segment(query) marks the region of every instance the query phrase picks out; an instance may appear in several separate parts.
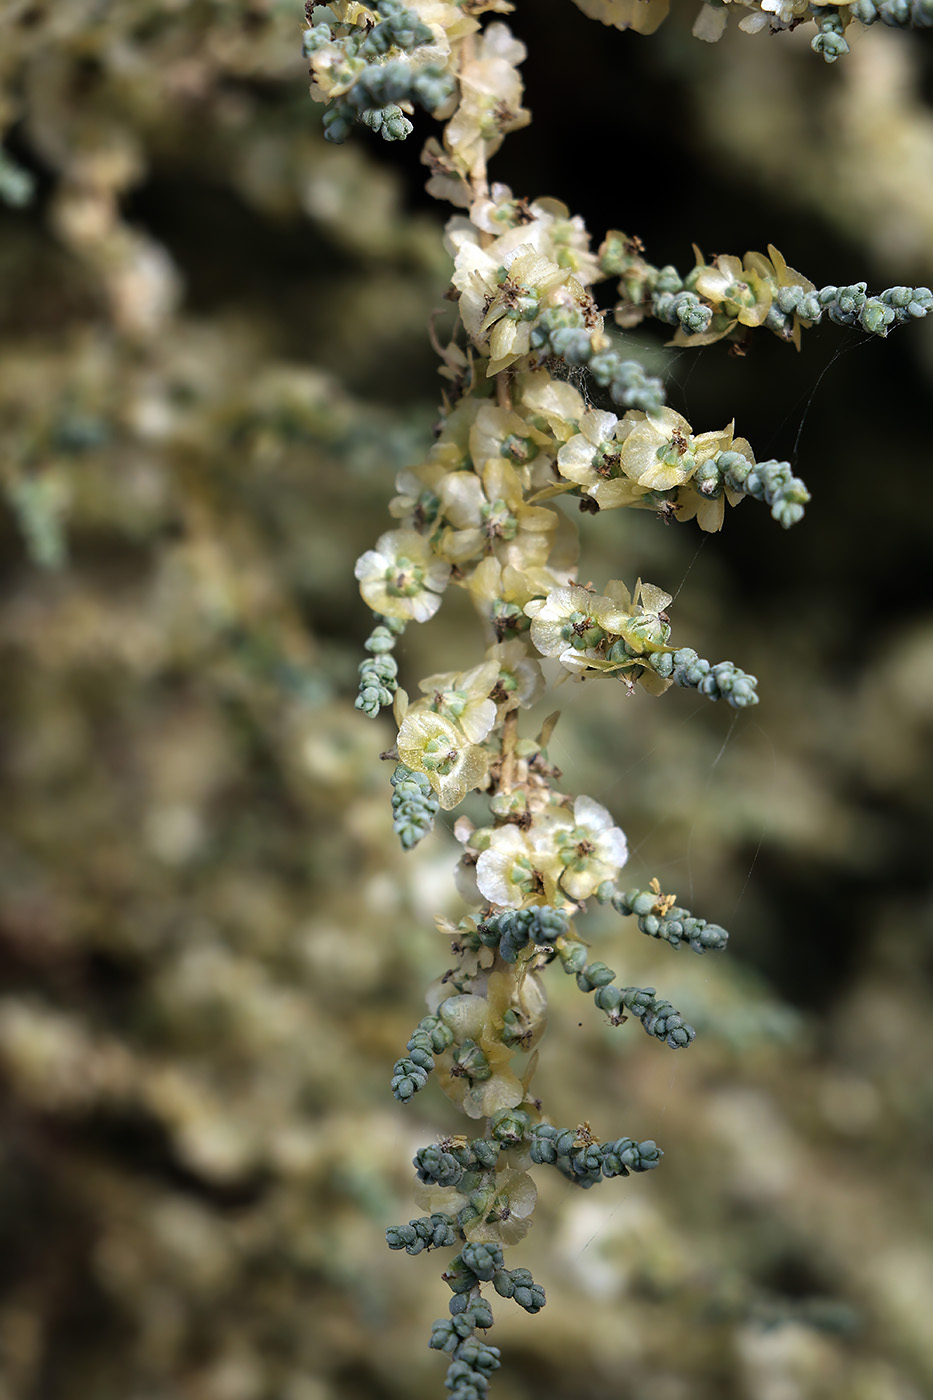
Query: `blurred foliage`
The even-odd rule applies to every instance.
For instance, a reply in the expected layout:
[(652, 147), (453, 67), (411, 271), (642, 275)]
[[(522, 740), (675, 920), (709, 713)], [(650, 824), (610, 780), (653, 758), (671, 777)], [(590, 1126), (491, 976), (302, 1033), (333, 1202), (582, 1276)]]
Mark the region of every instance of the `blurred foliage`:
[[(391, 832), (386, 736), (351, 710), (364, 621), (351, 563), (381, 530), (395, 471), (426, 449), (437, 391), (424, 329), (447, 280), (436, 217), (422, 212), (416, 154), (368, 141), (327, 149), (305, 90), (299, 6), (272, 0), (6, 2), (0, 22), (0, 117), (15, 193), (0, 214), (3, 745), (1, 930), (0, 1393), (4, 1400), (340, 1400), (434, 1394), (439, 1375), (422, 1333), (437, 1304), (436, 1269), (386, 1252), (384, 1226), (408, 1216), (412, 1149), (458, 1120), (433, 1089), (407, 1114), (388, 1096), (387, 1077), (447, 952), (430, 922), (449, 894), (456, 847), (444, 829), (404, 859)], [(584, 526), (594, 578), (623, 569), (677, 589), (676, 629), (759, 674), (763, 705), (739, 719), (678, 692), (659, 702), (570, 687), (552, 756), (628, 829), (633, 884), (651, 876), (734, 931), (727, 957), (702, 962), (654, 945), (607, 913), (598, 950), (633, 983), (657, 983), (699, 1030), (696, 1044), (675, 1062), (632, 1029), (612, 1032), (568, 984), (559, 987), (541, 1068), (556, 1121), (573, 1121), (582, 1098), (596, 1132), (656, 1136), (667, 1152), (662, 1171), (588, 1195), (545, 1181), (525, 1261), (550, 1290), (547, 1321), (505, 1314), (494, 1337), (511, 1355), (500, 1398), (616, 1395), (626, 1400), (919, 1400), (933, 1389), (929, 1062), (933, 920), (930, 879), (933, 623), (929, 611), (926, 440), (933, 344), (928, 323), (873, 345), (826, 326), (799, 357), (775, 342), (740, 360), (632, 339), (670, 371), (682, 401), (797, 459), (816, 499), (791, 539), (749, 506), (711, 543), (648, 518)], [(603, 32), (564, 0), (518, 7), (533, 125), (512, 137), (493, 172), (523, 192), (562, 197), (597, 229), (625, 221), (661, 260), (773, 241), (814, 281), (929, 279), (929, 109), (922, 42), (874, 28), (829, 72), (792, 35), (699, 47), (677, 15), (651, 40)], [(467, 609), (399, 645), (403, 677), (455, 664)], [(570, 128), (575, 159), (557, 165)]]

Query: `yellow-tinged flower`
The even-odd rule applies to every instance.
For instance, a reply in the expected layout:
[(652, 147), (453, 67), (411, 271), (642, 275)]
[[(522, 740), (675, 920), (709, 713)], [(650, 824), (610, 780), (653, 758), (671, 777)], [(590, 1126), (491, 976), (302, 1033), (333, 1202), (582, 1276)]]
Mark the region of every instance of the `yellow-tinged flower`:
[(531, 325), (536, 321), (548, 294), (571, 279), (570, 269), (559, 266), (530, 247), (521, 245), (501, 277), (497, 276), (497, 285), (480, 326), (481, 335), (487, 333), (491, 362), (487, 374), (497, 373), (529, 353)]
[(622, 30), (631, 28), (642, 34), (652, 34), (666, 18), (669, 8), (669, 0), (574, 0), (579, 8), (588, 16)]
[(440, 436), (431, 448), (429, 456), (431, 462), (443, 466), (446, 471), (472, 470), (469, 442), (472, 426), (483, 402), (473, 394), (465, 394), (445, 418)]
[(726, 7), (717, 8), (708, 3), (703, 3), (693, 25), (691, 33), (694, 37), (710, 43), (718, 42), (725, 30), (727, 22)]
[(447, 530), (440, 540), (439, 551), (453, 562), (460, 563), (482, 553), (494, 553), (503, 561), (522, 569), (543, 564), (548, 557), (551, 539), (559, 522), (553, 511), (525, 504), (520, 480), (516, 470), (502, 457), (490, 459), (479, 474), (463, 472), (450, 473), (439, 486), (443, 516), (453, 528)]
[(630, 647), (641, 653), (663, 649), (670, 634), (670, 627), (667, 621), (666, 609), (672, 601), (672, 596), (657, 586), (638, 581), (631, 594), (623, 581), (613, 580), (606, 585), (606, 594), (629, 615), (620, 630), (620, 634)]
[(632, 504), (649, 489), (639, 487), (626, 472), (622, 459), (622, 445), (633, 429), (637, 420), (627, 417), (620, 421), (613, 413), (594, 409), (583, 413), (579, 423), (580, 431), (561, 447), (558, 454), (558, 470), (563, 478), (582, 487), (586, 495), (596, 500), (602, 510)]
[(410, 769), (426, 774), (443, 808), (449, 810), (456, 806), (466, 794), (482, 784), (488, 771), (489, 756), (483, 748), (470, 743), (461, 730), (441, 714), (410, 707), (404, 717), (398, 734), (397, 747), (401, 761)]
[(460, 103), (444, 131), (444, 144), (453, 155), (455, 164), (467, 174), (484, 167), (487, 160), (500, 146), (505, 134), (527, 125), (530, 120), (530, 112), (521, 106), (523, 86), (517, 67), (526, 55), (526, 49), (502, 22), (493, 22), (486, 27), (472, 54), (463, 56), (459, 69)]
[(544, 485), (553, 480), (551, 469), (554, 444), (552, 436), (529, 423), (518, 413), (487, 402), (480, 408), (470, 433), (470, 452), (476, 468), (481, 470), (489, 460), (503, 459), (515, 469), (525, 490)]
[(470, 221), (481, 231), (499, 236), (508, 229), (520, 227), (525, 230), (527, 241), (561, 267), (568, 267), (582, 284), (587, 285), (600, 277), (599, 257), (590, 251), (590, 236), (580, 215), (571, 216), (568, 207), (558, 200), (547, 197), (531, 201), (524, 198), (514, 199), (510, 187), (495, 182), (489, 195), (482, 196), (470, 206)]
[(437, 521), (441, 505), (439, 486), (448, 472), (441, 462), (432, 460), (410, 468), (399, 473), (396, 479), (396, 489), (399, 493), (389, 504), (390, 514), (401, 522), (404, 527), (420, 534), (429, 534)]
[(434, 555), (427, 540), (414, 530), (400, 529), (382, 534), (374, 549), (366, 552), (356, 561), (355, 576), (360, 582), (360, 591), (364, 600), (373, 611), (387, 617), (425, 622), (437, 612), (450, 575), (450, 564)]
[[(547, 997), (542, 980), (528, 969), (528, 963), (521, 963), (515, 973), (491, 972), (487, 980), (487, 997), (496, 1017), (497, 1024), (501, 1022), (503, 1031), (509, 1030), (509, 1044), (520, 1047), (523, 1052), (531, 1050), (543, 1034), (546, 1025)], [(525, 1084), (530, 1076), (526, 1067)], [(526, 1064), (533, 1069), (533, 1060)]]
[(568, 382), (553, 378), (546, 369), (523, 372), (516, 381), (517, 395), (526, 415), (532, 423), (550, 432), (558, 443), (565, 443), (579, 431), (579, 423), (586, 409), (585, 401), (578, 391)]
[[(809, 0), (760, 0), (761, 11), (768, 16), (768, 22), (772, 28), (783, 28), (792, 26), (794, 22), (807, 17), (809, 12)], [(828, 1), (833, 4), (833, 0)], [(848, 4), (848, 0), (843, 1)]]
[(430, 174), (425, 186), (427, 193), (439, 200), (464, 208), (469, 206), (473, 197), (473, 190), (468, 177), (469, 173), (455, 158), (453, 154), (447, 151), (434, 136), (428, 138), (421, 152), (420, 162), (428, 167)]
[(458, 310), (463, 325), (474, 344), (484, 348), (488, 335), (483, 323), (492, 304), (500, 292), (500, 283), (507, 279), (509, 266), (519, 255), (534, 251), (526, 239), (524, 229), (518, 227), (505, 233), (487, 247), (481, 247), (479, 232), (467, 221), (453, 219), (447, 224), (446, 241), (454, 256), (454, 268), (451, 279), (453, 287), (459, 292)]
[[(479, 30), (479, 22), (452, 0), (406, 0), (406, 7), (416, 13), (421, 21), (429, 26), (434, 33), (438, 59), (444, 59), (450, 52), (451, 44)], [(419, 62), (423, 59), (424, 49), (419, 50)], [(433, 53), (430, 61), (435, 61)]]
[(529, 353), (531, 329), (544, 307), (564, 307), (581, 313), (589, 330), (599, 332), (603, 322), (589, 293), (566, 267), (562, 268), (534, 246), (534, 236), (540, 225), (520, 226), (507, 231), (486, 248), (479, 246), (479, 232), (461, 220), (453, 220), (448, 226), (447, 240), (454, 251), (453, 285), (459, 292), (459, 312), (463, 323), (474, 344), (491, 355), (486, 375), (495, 374)]
[(524, 609), (531, 599), (544, 597), (567, 577), (567, 570), (559, 571), (548, 566), (525, 570), (520, 570), (509, 564), (502, 565), (495, 557), (487, 557), (479, 562), (467, 581), (467, 585), (479, 612), (490, 621), (500, 642), (510, 633), (527, 631), (530, 625)]
[[(723, 525), (726, 500), (733, 507), (745, 498), (745, 494), (724, 486), (715, 497), (703, 491), (701, 482), (699, 487), (694, 479), (683, 485), (677, 492), (677, 521), (686, 521), (695, 517), (700, 528), (706, 532), (717, 532)], [(749, 442), (744, 437), (732, 440), (731, 450), (741, 453), (751, 462), (755, 461), (753, 450)]]
[(494, 660), (488, 660), (465, 672), (432, 675), (419, 682), (419, 689), (427, 696), (430, 709), (452, 720), (471, 743), (479, 743), (488, 736), (496, 721), (498, 704), (490, 696), (499, 679), (499, 663)]
[(566, 669), (578, 673), (587, 669), (593, 659), (602, 659), (612, 640), (621, 635), (630, 615), (610, 597), (593, 593), (578, 585), (554, 589), (543, 599), (533, 599), (525, 605), (525, 613), (532, 618), (530, 639), (541, 654), (558, 658)]
[[(441, 1186), (434, 1183), (424, 1183), (416, 1182), (413, 1191), (414, 1204), (426, 1214), (439, 1213), (454, 1216), (458, 1215), (469, 1202), (469, 1197), (452, 1186)], [(466, 1142), (465, 1138), (461, 1141)]]
[(506, 1246), (514, 1244), (524, 1238), (532, 1224), (532, 1216), (537, 1197), (537, 1191), (533, 1179), (528, 1173), (511, 1168), (499, 1172), (482, 1193), (474, 1192), (470, 1199), (471, 1204), (479, 1212), (477, 1220), (465, 1224), (464, 1233), (469, 1241), (481, 1243), (499, 1243)]
[(342, 95), (349, 90), (366, 66), (363, 59), (349, 57), (343, 44), (335, 41), (323, 45), (314, 52), (310, 59), (311, 86), (310, 91), (313, 100), (324, 103)]
[(711, 265), (702, 267), (695, 280), (695, 290), (731, 320), (752, 327), (761, 325), (770, 311), (775, 288), (770, 276), (755, 259), (761, 255), (746, 256), (744, 265), (737, 256), (722, 255)]
[(629, 476), (641, 486), (652, 490), (663, 491), (679, 486), (693, 475), (701, 463), (717, 453), (728, 449), (732, 441), (732, 424), (720, 431), (694, 435), (688, 421), (673, 410), (665, 407), (650, 413), (632, 428), (622, 446), (622, 463)]
[[(746, 263), (757, 270), (761, 275), (770, 277), (778, 289), (788, 286), (801, 286), (808, 292), (816, 291), (815, 284), (787, 264), (783, 256), (774, 245), (768, 244), (768, 258), (753, 252), (746, 253)], [(801, 338), (801, 328), (808, 328), (813, 324), (811, 320), (804, 319), (795, 313), (790, 339), (799, 351)]]

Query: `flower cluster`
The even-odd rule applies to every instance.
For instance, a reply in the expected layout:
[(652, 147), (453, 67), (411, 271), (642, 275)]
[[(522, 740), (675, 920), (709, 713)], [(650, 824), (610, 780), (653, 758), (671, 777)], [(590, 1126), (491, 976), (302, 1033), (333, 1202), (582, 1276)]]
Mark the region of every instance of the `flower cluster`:
[(527, 124), (531, 114), (521, 106), (522, 84), (517, 69), (526, 52), (504, 24), (494, 21), (481, 33), (477, 16), (485, 12), (507, 13), (513, 8), (509, 0), (377, 0), (371, 5), (354, 0), (333, 0), (327, 5), (309, 6), (303, 47), (310, 66), (312, 98), (327, 105), (324, 116), (325, 137), (334, 142), (344, 142), (354, 125), (362, 122), (387, 140), (404, 140), (413, 129), (410, 117), (417, 106), (446, 123), (442, 144), (432, 139), (425, 155), (432, 171), (432, 192), (462, 204), (474, 174), (498, 148), (506, 134)]
[(697, 347), (721, 340), (742, 341), (753, 327), (763, 326), (800, 349), (802, 330), (819, 324), (825, 315), (833, 322), (885, 338), (892, 328), (933, 313), (933, 295), (929, 288), (897, 286), (869, 296), (866, 282), (843, 286), (828, 285), (820, 289), (789, 265), (774, 245), (768, 245), (768, 255), (748, 251), (743, 258), (723, 254), (707, 264), (697, 248), (695, 268), (682, 277), (672, 265), (658, 267), (646, 261), (640, 239), (612, 230), (599, 249), (602, 275), (618, 277), (618, 299), (614, 312), (616, 323), (631, 328), (648, 315), (677, 328), (673, 345)]
[[(831, 0), (831, 4), (821, 5), (809, 0), (704, 0), (693, 26), (693, 36), (709, 42), (716, 42), (726, 29), (728, 9), (745, 11), (738, 27), (748, 33), (757, 33), (767, 28), (772, 34), (794, 28), (805, 20), (817, 24), (817, 33), (811, 38), (811, 48), (830, 63), (850, 49), (843, 34), (854, 18), (867, 26), (880, 19), (888, 25), (904, 28), (933, 26), (933, 3), (929, 0), (885, 0), (879, 5), (873, 0)], [(619, 29), (633, 29), (642, 34), (652, 34), (666, 17), (669, 9), (669, 0), (574, 0), (579, 8), (590, 17)]]
[[(671, 595), (655, 583), (610, 580), (599, 589), (580, 580), (576, 516), (635, 507), (715, 533), (746, 495), (764, 502), (784, 528), (799, 522), (810, 494), (786, 461), (759, 462), (733, 423), (698, 429), (665, 401), (664, 386), (613, 342), (593, 293), (596, 282), (619, 279), (615, 321), (627, 329), (649, 315), (674, 328), (674, 344), (696, 346), (741, 338), (760, 325), (799, 347), (801, 332), (824, 318), (877, 335), (933, 310), (928, 289), (899, 287), (870, 298), (865, 285), (817, 289), (776, 251), (697, 260), (688, 276), (647, 263), (640, 241), (612, 231), (595, 252), (582, 220), (553, 198), (530, 200), (486, 179), (486, 162), (506, 133), (527, 121), (517, 69), (525, 50), (498, 19), (480, 33), (476, 14), (512, 8), (500, 0), (384, 0), (374, 6), (338, 0), (313, 12), (306, 48), (332, 140), (358, 118), (389, 137), (405, 134), (416, 102), (446, 120), (442, 141), (428, 141), (429, 190), (456, 205), (445, 234), (457, 322), (446, 346), (436, 341), (447, 389), (437, 435), (426, 457), (397, 475), (391, 528), (356, 563), (362, 597), (376, 615), (356, 704), (370, 716), (391, 705), (396, 723), (392, 803), (395, 828), (407, 849), (427, 835), (435, 813), (482, 793), (490, 811), (482, 825), (461, 814), (453, 828), (462, 848), (455, 881), (467, 912), (456, 922), (438, 919), (455, 961), (428, 991), (428, 1010), (393, 1069), (392, 1093), (407, 1103), (432, 1079), (468, 1119), (486, 1124), (482, 1137), (447, 1137), (416, 1154), (418, 1218), (389, 1232), (389, 1247), (415, 1254), (441, 1247), (459, 1249), (442, 1276), (451, 1289), (450, 1318), (436, 1323), (430, 1345), (452, 1356), (446, 1386), (460, 1400), (483, 1396), (499, 1354), (476, 1336), (493, 1322), (483, 1285), (536, 1314), (546, 1299), (525, 1269), (506, 1269), (503, 1253), (530, 1229), (537, 1191), (530, 1168), (552, 1164), (580, 1187), (651, 1170), (662, 1155), (653, 1141), (600, 1141), (589, 1125), (556, 1129), (530, 1086), (546, 1015), (545, 971), (559, 966), (617, 1027), (634, 1018), (648, 1035), (675, 1050), (691, 1045), (695, 1029), (654, 987), (622, 986), (606, 963), (592, 959), (576, 925), (593, 898), (635, 918), (642, 933), (700, 953), (725, 947), (726, 931), (680, 907), (658, 885), (619, 892), (629, 845), (613, 814), (590, 796), (564, 794), (547, 749), (556, 714), (533, 736), (519, 734), (519, 717), (541, 696), (546, 680), (602, 678), (657, 696), (678, 685), (742, 710), (758, 702), (756, 679), (729, 661), (713, 664), (672, 640)], [(399, 686), (393, 647), (409, 623), (431, 623), (452, 588), (464, 589), (480, 618), (484, 641), (460, 669), (429, 674), (411, 695)], [(610, 24), (650, 32), (664, 18), (668, 0), (577, 0), (586, 12)], [(743, 5), (787, 28), (812, 8), (792, 0)], [(845, 3), (816, 13), (826, 56), (853, 8)]]

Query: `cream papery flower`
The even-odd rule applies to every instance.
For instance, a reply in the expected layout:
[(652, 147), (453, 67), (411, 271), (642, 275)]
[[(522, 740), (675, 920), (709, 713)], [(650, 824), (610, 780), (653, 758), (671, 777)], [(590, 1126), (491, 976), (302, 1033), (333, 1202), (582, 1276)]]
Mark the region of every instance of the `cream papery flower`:
[(469, 447), (469, 441), (473, 423), (482, 404), (473, 394), (465, 394), (445, 418), (441, 434), (430, 450), (429, 458), (431, 462), (441, 465), (447, 471), (472, 470), (472, 463)]
[[(536, 243), (541, 221), (517, 225), (501, 232), (493, 243), (484, 243), (482, 232), (469, 217), (454, 214), (445, 225), (444, 245), (454, 261), (455, 267), (452, 279), (454, 286), (463, 291), (469, 289), (459, 287), (465, 276), (459, 270), (471, 260), (470, 276), (474, 271), (493, 278), (499, 268), (507, 265), (519, 248), (531, 248), (539, 252)], [(481, 310), (474, 321), (477, 328), (485, 313)], [(474, 258), (472, 249), (485, 254), (482, 258)]]
[[(479, 22), (450, 0), (406, 0), (406, 7), (415, 12), (420, 20), (431, 28), (435, 35), (435, 45), (429, 47), (430, 61), (441, 61), (449, 55), (452, 43), (476, 32), (479, 28)], [(422, 46), (418, 51), (419, 65), (426, 51)]]
[(639, 487), (626, 473), (622, 463), (622, 445), (635, 427), (636, 420), (632, 418), (618, 419), (613, 413), (599, 410), (589, 410), (582, 415), (579, 425), (580, 431), (561, 447), (558, 454), (558, 470), (563, 478), (582, 487), (586, 495), (596, 500), (602, 510), (631, 504), (645, 494), (648, 488)]
[(580, 214), (571, 216), (568, 207), (558, 200), (546, 198), (536, 202), (535, 207), (550, 216), (546, 228), (546, 241), (543, 251), (559, 265), (570, 269), (576, 281), (584, 287), (602, 278), (599, 256), (590, 249), (590, 235)]
[(452, 720), (471, 743), (480, 743), (489, 734), (495, 723), (497, 715), (497, 702), (489, 696), (499, 681), (500, 667), (496, 660), (488, 660), (465, 672), (457, 673), (441, 673), (430, 676), (419, 682), (419, 688), (428, 698), (428, 703), (432, 711)]
[(438, 1081), (446, 1095), (471, 1118), (490, 1118), (499, 1108), (513, 1107), (522, 1102), (525, 1094), (524, 1085), (511, 1067), (514, 1051), (502, 1042), (502, 993), (494, 984), (494, 978), (508, 980), (500, 973), (489, 975), (489, 996), (467, 994), (449, 997), (440, 1004), (437, 1013), (454, 1034), (454, 1042), (436, 1061)]
[[(434, 1183), (423, 1183), (415, 1181), (412, 1196), (415, 1206), (426, 1214), (440, 1213), (455, 1216), (459, 1214), (469, 1202), (469, 1197), (452, 1186), (441, 1186)], [(460, 1140), (465, 1144), (468, 1139), (464, 1138)]]
[[(758, 33), (769, 25), (769, 16), (763, 11), (756, 8), (739, 22), (739, 29), (747, 33)], [(722, 13), (725, 20), (724, 11), (716, 11), (717, 14)], [(704, 4), (704, 9), (710, 8)]]
[(440, 595), (446, 588), (450, 574), (450, 564), (434, 555), (427, 540), (413, 530), (401, 529), (384, 533), (377, 542), (375, 549), (366, 552), (356, 561), (355, 576), (360, 582), (360, 592), (367, 605), (375, 612), (387, 617), (424, 622), (431, 618), (440, 607)]
[(459, 310), (464, 327), (478, 348), (488, 348), (491, 359), (486, 375), (495, 374), (529, 353), (531, 325), (544, 305), (553, 304), (554, 293), (566, 283), (573, 283), (573, 299), (587, 300), (583, 288), (571, 278), (570, 270), (561, 268), (524, 241), (510, 247), (512, 239), (523, 232), (520, 228), (504, 235), (486, 249), (471, 241), (464, 241), (456, 252), (453, 285), (460, 291)]
[(666, 615), (666, 610), (672, 601), (672, 596), (657, 586), (645, 583), (639, 579), (631, 593), (623, 581), (613, 580), (606, 584), (606, 593), (628, 616), (619, 633), (630, 646), (642, 654), (660, 649), (665, 646), (671, 630)]
[(487, 557), (479, 562), (468, 579), (467, 585), (478, 611), (490, 621), (500, 642), (511, 632), (527, 631), (530, 624), (525, 612), (526, 605), (534, 598), (543, 598), (567, 577), (567, 571), (560, 572), (547, 566), (523, 571), (509, 564), (503, 565), (495, 557)]
[(332, 42), (323, 45), (314, 52), (309, 61), (311, 80), (310, 91), (313, 101), (326, 103), (332, 99), (341, 96), (350, 89), (365, 67), (365, 60), (349, 57), (343, 44)]
[(669, 0), (575, 0), (576, 5), (588, 16), (622, 30), (631, 28), (642, 34), (652, 34), (668, 15)]
[(430, 461), (400, 472), (396, 479), (396, 489), (399, 493), (389, 504), (390, 514), (402, 522), (405, 527), (421, 534), (428, 533), (436, 522), (441, 508), (439, 486), (448, 472), (440, 461)]
[(546, 223), (551, 216), (545, 205), (554, 205), (556, 201), (531, 201), (524, 197), (514, 198), (510, 187), (500, 182), (493, 182), (489, 195), (481, 195), (471, 204), (469, 212), (470, 221), (478, 230), (498, 236), (513, 228), (524, 227), (536, 222)]
[(437, 199), (451, 204), (455, 207), (468, 207), (472, 201), (473, 190), (467, 175), (451, 153), (446, 150), (434, 136), (428, 138), (421, 152), (420, 162), (428, 167), (430, 174), (425, 186), (427, 193)]
[(557, 827), (555, 837), (559, 860), (564, 868), (559, 882), (562, 889), (570, 898), (578, 901), (588, 899), (604, 881), (613, 881), (627, 860), (628, 850), (626, 837), (607, 810), (588, 796), (579, 796), (574, 803), (572, 824), (563, 819)]
[(492, 829), (488, 847), (480, 853), (476, 867), (476, 881), (481, 894), (492, 904), (519, 909), (529, 902), (553, 903), (556, 893), (557, 880), (561, 872), (551, 830), (533, 827), (525, 832), (515, 825), (509, 824)]
[[(716, 532), (723, 526), (726, 501), (733, 507), (745, 499), (745, 493), (724, 486), (714, 495), (704, 491), (702, 481), (698, 487), (697, 480), (692, 479), (679, 488), (677, 496), (677, 520), (686, 521), (695, 517), (700, 528), (706, 532)], [(737, 438), (732, 441), (730, 450), (740, 453), (751, 462), (755, 461), (754, 453), (750, 443), (745, 438)]]
[(540, 664), (532, 657), (526, 644), (518, 639), (495, 644), (487, 649), (486, 656), (499, 666), (498, 677), (489, 697), (497, 703), (499, 719), (515, 708), (527, 708), (535, 702), (543, 686), (543, 678)]
[(691, 33), (694, 37), (710, 43), (718, 42), (725, 30), (727, 23), (727, 16), (725, 7), (716, 8), (704, 0), (694, 22)]
[(517, 1168), (502, 1168), (492, 1181), (467, 1196), (454, 1187), (442, 1187), (435, 1184), (416, 1183), (413, 1195), (415, 1206), (428, 1214), (436, 1212), (458, 1217), (469, 1203), (470, 1211), (464, 1218), (464, 1235), (469, 1242), (515, 1244), (525, 1237), (533, 1222), (532, 1217), (537, 1198), (536, 1186), (531, 1175)]
[(490, 360), (487, 375), (496, 374), (530, 352), (531, 324), (538, 318), (542, 301), (571, 278), (569, 269), (563, 269), (546, 257), (523, 244), (509, 264), (504, 278), (497, 277), (497, 285), (480, 326), (481, 333), (488, 333)]
[(452, 285), (459, 292), (458, 311), (463, 325), (474, 344), (481, 345), (485, 340), (483, 322), (490, 304), (499, 291), (499, 277), (520, 252), (529, 248), (521, 229), (512, 230), (486, 248), (480, 247), (479, 232), (470, 224), (453, 219), (447, 225), (447, 242), (453, 251), (454, 267), (451, 278)]
[(504, 459), (518, 472), (523, 486), (526, 490), (535, 485), (543, 485), (553, 479), (551, 472), (554, 442), (552, 436), (529, 423), (518, 413), (487, 402), (482, 405), (470, 432), (470, 451), (474, 463), (480, 469), (491, 459)]
[[(780, 251), (773, 245), (768, 244), (768, 257), (754, 252), (747, 252), (745, 258), (745, 265), (759, 275), (772, 281), (778, 289), (788, 286), (799, 286), (810, 292), (816, 291), (815, 285), (795, 269), (789, 266)], [(790, 338), (799, 352), (801, 339), (801, 327), (809, 327), (813, 322), (802, 318), (795, 313)]]
[(401, 762), (412, 770), (426, 774), (443, 809), (449, 810), (456, 806), (466, 794), (482, 784), (488, 771), (489, 756), (484, 749), (470, 743), (462, 731), (443, 715), (412, 706), (404, 716), (398, 733), (397, 748)]
[(524, 87), (516, 66), (527, 56), (525, 46), (515, 38), (504, 23), (494, 22), (486, 27), (472, 55), (463, 55), (458, 76), (461, 96), (460, 104), (444, 131), (444, 144), (453, 155), (457, 164), (468, 173), (485, 166), (485, 162), (500, 146), (505, 134), (529, 124), (530, 112), (520, 106)]
[(501, 457), (489, 461), (479, 474), (462, 472), (449, 474), (440, 486), (443, 515), (453, 528), (446, 531), (439, 542), (439, 551), (453, 562), (460, 563), (484, 552), (495, 552), (500, 559), (521, 569), (543, 564), (548, 557), (551, 537), (557, 528), (558, 520), (553, 511), (525, 504), (520, 480), (514, 468)]
[(531, 617), (531, 640), (541, 654), (558, 658), (565, 668), (574, 672), (583, 672), (593, 659), (602, 659), (613, 638), (621, 635), (630, 615), (610, 597), (596, 594), (580, 586), (557, 588), (544, 599), (533, 599), (525, 605), (525, 613)]
[(622, 463), (629, 476), (641, 486), (656, 491), (671, 490), (688, 480), (702, 463), (719, 452), (728, 450), (732, 442), (733, 424), (722, 430), (694, 435), (687, 420), (673, 410), (665, 407), (648, 414), (644, 419), (633, 426), (622, 446)]
[(776, 26), (789, 27), (797, 19), (806, 17), (809, 11), (809, 0), (760, 0), (761, 10), (773, 16), (773, 22)]
[(527, 241), (561, 267), (568, 267), (582, 284), (587, 285), (600, 277), (599, 257), (590, 251), (590, 236), (581, 215), (571, 216), (568, 207), (558, 200), (547, 197), (531, 201), (524, 198), (515, 199), (509, 186), (495, 183), (490, 195), (480, 197), (470, 206), (470, 220), (479, 230), (499, 236), (508, 229), (522, 226), (528, 234)]
[(545, 369), (524, 372), (517, 379), (517, 397), (531, 422), (548, 430), (559, 443), (567, 443), (579, 430), (579, 423), (586, 410), (585, 401), (576, 389), (566, 381), (554, 379)]
[(730, 255), (722, 255), (710, 266), (702, 266), (695, 280), (695, 290), (715, 306), (717, 310), (732, 320), (751, 327), (761, 325), (770, 311), (773, 298), (773, 286), (767, 272), (746, 257), (744, 266), (740, 258)]

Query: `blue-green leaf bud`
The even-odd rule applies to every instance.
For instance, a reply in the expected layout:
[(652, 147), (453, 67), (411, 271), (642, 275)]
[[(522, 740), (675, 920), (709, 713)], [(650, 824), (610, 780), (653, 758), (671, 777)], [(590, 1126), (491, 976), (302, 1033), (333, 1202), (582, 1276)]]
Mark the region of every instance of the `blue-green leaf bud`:
[(577, 974), (577, 984), (581, 991), (588, 992), (595, 988), (605, 986), (613, 981), (615, 976), (615, 972), (600, 960), (586, 966), (582, 971)]
[(469, 1242), (462, 1247), (461, 1258), (465, 1266), (481, 1281), (491, 1281), (497, 1269), (501, 1268), (503, 1263), (503, 1254), (500, 1244)]
[(568, 943), (557, 951), (564, 971), (568, 974), (576, 974), (581, 972), (586, 965), (587, 957), (587, 950), (585, 945), (581, 943)]
[(493, 1116), (490, 1129), (493, 1139), (507, 1147), (515, 1147), (521, 1144), (528, 1136), (531, 1126), (531, 1119), (527, 1112), (518, 1108), (508, 1108), (497, 1111)]
[(622, 1002), (622, 994), (616, 986), (609, 984), (597, 988), (594, 1000), (598, 1008), (612, 1014), (617, 1012)]

